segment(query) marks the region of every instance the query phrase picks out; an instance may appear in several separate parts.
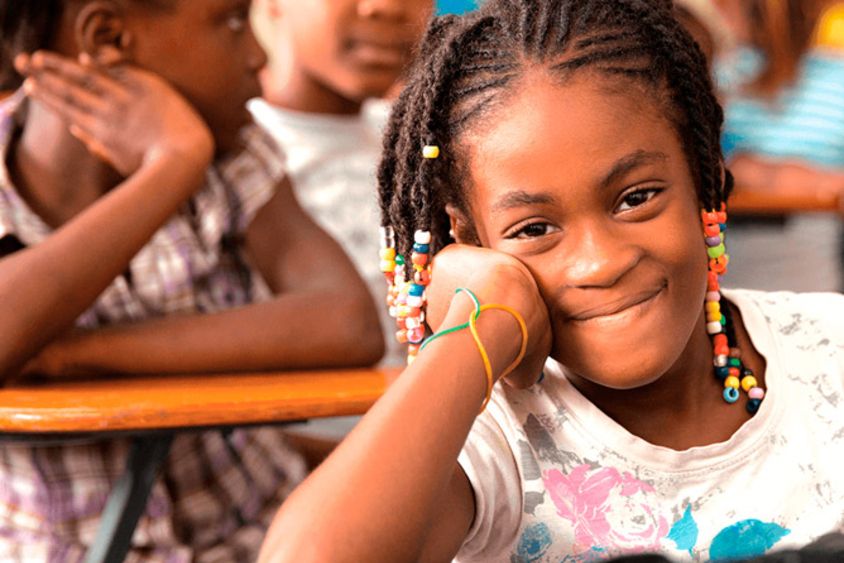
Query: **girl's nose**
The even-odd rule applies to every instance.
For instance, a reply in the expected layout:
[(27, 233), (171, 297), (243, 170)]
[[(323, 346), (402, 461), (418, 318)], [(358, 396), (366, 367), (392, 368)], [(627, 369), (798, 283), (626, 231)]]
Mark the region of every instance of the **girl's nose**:
[(248, 36), (247, 59), (247, 64), (251, 72), (256, 73), (265, 67), (268, 62), (268, 58), (266, 52), (257, 39), (251, 26), (248, 27)]
[(562, 273), (566, 287), (583, 288), (611, 288), (637, 265), (642, 256), (640, 247), (632, 243), (624, 236), (617, 232), (617, 227), (589, 222), (573, 228), (569, 235), (570, 239), (566, 245), (566, 255), (562, 260)]

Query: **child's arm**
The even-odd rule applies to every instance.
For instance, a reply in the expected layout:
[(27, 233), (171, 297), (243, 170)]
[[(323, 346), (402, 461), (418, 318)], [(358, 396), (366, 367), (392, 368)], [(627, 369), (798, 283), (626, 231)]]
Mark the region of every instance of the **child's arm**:
[[(474, 516), (474, 498), (469, 482), (456, 460), (482, 403), (486, 387), (483, 365), (471, 335), (466, 330), (434, 340), (417, 358), (322, 465), (285, 501), (266, 537), (260, 559), (263, 563), (294, 561), (447, 561), (453, 557), (466, 537)], [(525, 314), (529, 332), (528, 354), (512, 377), (515, 383), (532, 384), (551, 346), (547, 312), (529, 272), (514, 259), (492, 251), (462, 248), (445, 251), (436, 257), (431, 299), (450, 295), (455, 284), (472, 288), (483, 303), (504, 303)], [(491, 310), (483, 313), (477, 323), (497, 377), (517, 353), (521, 337), (517, 323), (506, 313)], [(450, 303), (442, 328), (464, 323), (474, 307), (467, 297), (457, 295)], [(443, 314), (431, 309), (433, 325), (439, 324)], [(448, 273), (460, 270), (464, 274), (455, 278)]]
[(824, 170), (810, 167), (807, 163), (796, 161), (775, 161), (748, 154), (740, 154), (730, 163), (729, 168), (735, 177), (737, 190), (745, 189), (786, 195), (793, 194), (806, 197), (813, 196), (820, 201), (833, 201), (838, 200), (844, 203), (844, 170)]
[[(133, 101), (120, 107), (125, 113), (119, 117), (103, 115), (96, 123), (131, 123), (138, 129), (120, 136), (122, 158), (110, 159), (128, 178), (60, 229), (42, 244), (21, 251), (0, 260), (0, 335), (0, 379), (10, 376), (45, 345), (72, 325), (74, 321), (127, 265), (131, 259), (161, 225), (202, 182), (205, 170), (213, 153), (213, 142), (206, 126), (190, 106), (163, 81), (147, 73), (126, 70), (123, 83), (119, 83), (98, 73), (78, 74), (78, 67), (65, 65), (61, 60), (49, 57), (20, 62), (19, 68), (29, 75), (41, 75), (44, 64), (54, 65), (53, 73), (63, 73), (68, 86), (61, 96), (56, 95), (36, 80), (30, 88), (31, 96), (62, 114), (75, 116), (79, 136), (108, 135), (108, 131), (92, 131), (91, 111), (108, 113), (111, 108), (89, 106), (87, 90), (93, 85), (106, 95)], [(103, 146), (103, 156), (110, 156)]]
[(246, 243), (250, 258), (277, 296), (269, 301), (214, 314), (174, 316), (73, 334), (52, 344), (26, 369), (48, 376), (80, 375), (111, 372), (130, 373), (167, 373), (210, 372), (371, 365), (382, 356), (384, 343), (377, 313), (367, 288), (342, 249), (309, 218), (296, 202), (289, 181), (283, 180), (275, 196), (259, 212), (247, 230)]

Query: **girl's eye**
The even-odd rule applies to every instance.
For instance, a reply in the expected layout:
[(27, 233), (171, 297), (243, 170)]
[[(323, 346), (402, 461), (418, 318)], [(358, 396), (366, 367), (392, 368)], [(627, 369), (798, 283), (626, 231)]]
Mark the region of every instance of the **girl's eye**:
[(247, 14), (237, 13), (228, 16), (226, 20), (226, 25), (231, 32), (236, 33), (240, 33), (246, 28), (248, 16)]
[(540, 237), (549, 234), (553, 228), (550, 224), (542, 222), (535, 222), (523, 226), (516, 230), (511, 232), (507, 238), (527, 239)]
[(662, 190), (658, 188), (645, 188), (630, 192), (624, 195), (616, 210), (618, 212), (626, 211), (642, 205), (648, 202)]

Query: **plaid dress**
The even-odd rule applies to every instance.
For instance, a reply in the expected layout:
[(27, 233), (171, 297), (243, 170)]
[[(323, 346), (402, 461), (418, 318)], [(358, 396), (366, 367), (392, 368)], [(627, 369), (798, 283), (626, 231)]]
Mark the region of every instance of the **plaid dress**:
[[(276, 186), (286, 171), (276, 145), (255, 126), (243, 132), (244, 151), (210, 167), (206, 184), (158, 232), (76, 323), (88, 329), (114, 323), (126, 323), (174, 313), (210, 313), (268, 298), (269, 290), (241, 253), (243, 234), (256, 213), (275, 193)], [(303, 459), (288, 446), (277, 428), (267, 427), (221, 432), (188, 432), (177, 435), (135, 533), (127, 561), (254, 561), (269, 522), (284, 498), (305, 474)], [(52, 446), (0, 443), (0, 561), (79, 561), (92, 541), (109, 491), (124, 470), (129, 440), (117, 439), (92, 443)], [(26, 204), (12, 185), (5, 165), (7, 151), (26, 105), (18, 94), (0, 106), (0, 255), (41, 242), (52, 231)]]

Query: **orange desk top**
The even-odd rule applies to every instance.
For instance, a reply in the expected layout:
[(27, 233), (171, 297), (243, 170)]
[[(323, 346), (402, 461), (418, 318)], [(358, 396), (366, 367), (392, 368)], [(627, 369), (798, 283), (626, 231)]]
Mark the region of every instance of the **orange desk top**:
[(0, 433), (28, 434), (41, 433), (83, 433), (219, 426), (232, 426), (364, 413), (381, 395), (399, 370), (362, 369), (251, 374), (126, 377), (80, 381), (53, 382), (0, 389)]

